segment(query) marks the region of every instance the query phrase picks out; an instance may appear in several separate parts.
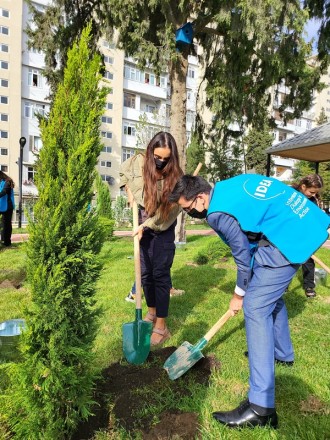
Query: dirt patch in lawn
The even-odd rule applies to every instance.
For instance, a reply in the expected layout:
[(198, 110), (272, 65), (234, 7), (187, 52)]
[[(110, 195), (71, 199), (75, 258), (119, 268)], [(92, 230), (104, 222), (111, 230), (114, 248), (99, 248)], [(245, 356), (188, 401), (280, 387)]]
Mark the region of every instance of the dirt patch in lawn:
[[(77, 440), (91, 440), (97, 431), (118, 432), (118, 428), (123, 428), (134, 438), (139, 436), (146, 440), (190, 440), (201, 438), (199, 434), (198, 414), (184, 411), (177, 409), (181, 400), (192, 397), (192, 390), (197, 386), (204, 386), (206, 391), (212, 369), (220, 369), (220, 362), (212, 356), (201, 359), (190, 369), (189, 373), (174, 381), (170, 380), (166, 372), (163, 368), (163, 364), (169, 355), (175, 351), (176, 347), (168, 347), (151, 352), (146, 362), (142, 366), (130, 365), (125, 361), (112, 364), (102, 372), (102, 378), (97, 382), (94, 397), (96, 404), (93, 410), (94, 415), (85, 422), (81, 423), (72, 439)], [(161, 412), (152, 413), (149, 408), (155, 405), (160, 408), (160, 402), (164, 402), (164, 408)]]

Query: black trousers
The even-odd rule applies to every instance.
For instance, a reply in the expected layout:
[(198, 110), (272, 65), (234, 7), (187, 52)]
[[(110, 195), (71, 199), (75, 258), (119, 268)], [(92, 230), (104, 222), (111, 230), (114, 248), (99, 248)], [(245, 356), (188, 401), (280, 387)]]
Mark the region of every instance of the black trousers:
[(2, 213), (2, 224), (1, 239), (5, 246), (9, 246), (11, 245), (12, 225), (12, 220), (13, 210), (6, 210), (8, 211)]
[(303, 283), (303, 287), (305, 291), (308, 287), (314, 289), (315, 287), (315, 279), (314, 281), (315, 275), (315, 264), (314, 260), (310, 257), (303, 265), (302, 263)]
[(148, 307), (156, 307), (156, 317), (165, 318), (168, 316), (168, 312), (170, 299), (171, 279), (170, 272), (175, 253), (175, 243), (174, 245), (175, 234), (174, 229), (176, 225), (172, 225), (169, 229), (163, 232), (155, 232), (148, 228), (146, 228), (140, 241), (141, 278), (144, 293)]

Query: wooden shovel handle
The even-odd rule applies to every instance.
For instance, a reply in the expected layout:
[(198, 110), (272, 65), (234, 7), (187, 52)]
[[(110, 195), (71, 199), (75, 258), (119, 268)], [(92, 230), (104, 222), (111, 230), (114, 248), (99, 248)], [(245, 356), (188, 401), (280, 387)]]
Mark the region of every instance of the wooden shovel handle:
[(215, 335), (231, 316), (233, 316), (233, 314), (231, 310), (229, 309), (216, 323), (205, 335), (204, 338), (205, 339), (208, 341)]
[(193, 176), (197, 176), (203, 164), (202, 162), (199, 162), (194, 172), (193, 171)]
[(319, 265), (323, 268), (330, 274), (330, 268), (317, 257), (314, 255), (313, 254), (311, 258)]
[[(134, 235), (134, 256), (135, 278), (136, 294), (135, 298), (136, 304), (136, 309), (141, 309), (142, 302), (141, 297), (142, 297), (141, 288), (141, 275), (140, 252), (140, 246), (138, 234)], [(138, 228), (138, 208), (137, 203), (133, 198), (133, 231)]]

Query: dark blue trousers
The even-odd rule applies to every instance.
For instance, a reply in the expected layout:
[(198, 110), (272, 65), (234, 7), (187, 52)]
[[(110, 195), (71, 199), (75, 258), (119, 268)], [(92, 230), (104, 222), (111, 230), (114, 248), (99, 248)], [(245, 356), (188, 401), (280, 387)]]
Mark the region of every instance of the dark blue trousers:
[(147, 307), (156, 307), (156, 316), (165, 319), (168, 315), (170, 296), (171, 280), (170, 271), (173, 261), (175, 253), (175, 246), (174, 242), (175, 236), (175, 222), (170, 228), (162, 232), (156, 232), (146, 227), (140, 242), (141, 277), (144, 294), (146, 299)]

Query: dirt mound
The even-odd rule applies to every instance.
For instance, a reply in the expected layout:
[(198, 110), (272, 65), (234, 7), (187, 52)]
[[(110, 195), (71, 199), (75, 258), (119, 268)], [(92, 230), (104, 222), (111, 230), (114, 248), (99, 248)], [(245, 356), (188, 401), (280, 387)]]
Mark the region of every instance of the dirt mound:
[[(131, 365), (124, 362), (119, 362), (111, 365), (102, 372), (102, 378), (96, 385), (94, 399), (97, 403), (93, 409), (94, 414), (85, 422), (81, 423), (72, 439), (77, 440), (87, 440), (92, 438), (94, 433), (99, 430), (106, 430), (110, 432), (116, 428), (122, 427), (134, 437), (134, 433), (141, 432), (143, 439), (148, 440), (190, 440), (198, 437), (198, 415), (194, 413), (188, 413), (177, 410), (177, 404), (181, 399), (191, 395), (190, 388), (187, 384), (195, 383), (207, 386), (211, 372), (211, 368), (219, 368), (220, 364), (214, 357), (210, 356), (202, 359), (193, 366), (188, 374), (175, 381), (171, 381), (163, 368), (163, 364), (169, 355), (175, 351), (177, 347), (168, 347), (151, 352), (146, 362), (142, 366)], [(150, 411), (142, 411), (160, 398), (164, 394), (171, 397), (171, 404), (167, 404), (167, 408), (161, 414), (157, 414), (156, 421), (154, 416), (150, 415)]]

